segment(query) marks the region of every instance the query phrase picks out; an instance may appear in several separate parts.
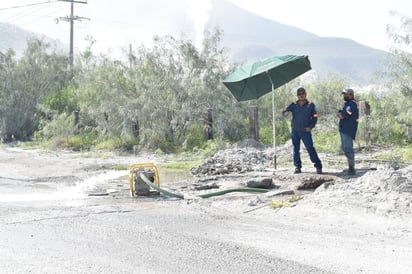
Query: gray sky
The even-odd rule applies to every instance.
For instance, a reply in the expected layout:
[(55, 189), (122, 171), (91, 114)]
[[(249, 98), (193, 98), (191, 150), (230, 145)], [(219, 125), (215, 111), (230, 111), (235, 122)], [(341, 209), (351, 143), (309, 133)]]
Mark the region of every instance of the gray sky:
[[(209, 15), (212, 3), (208, 0), (89, 0), (87, 4), (75, 4), (75, 16), (90, 17), (91, 21), (85, 20), (75, 23), (75, 45), (77, 49), (83, 49), (87, 44), (84, 40), (87, 34), (93, 36), (97, 41), (95, 50), (106, 52), (110, 49), (117, 50), (121, 47), (126, 47), (129, 43), (138, 44), (151, 41), (153, 34), (171, 34), (179, 37), (183, 34), (195, 40), (200, 40), (204, 25)], [(245, 9), (262, 16), (284, 24), (294, 26), (321, 36), (350, 38), (362, 44), (376, 48), (388, 50), (390, 45), (385, 30), (387, 24), (396, 22), (389, 14), (390, 9), (412, 18), (412, 0), (347, 0), (343, 1), (321, 0), (228, 0)], [(67, 16), (70, 11), (70, 3), (42, 0), (0, 0), (0, 21), (12, 23), (26, 29), (60, 39), (67, 42), (69, 37), (69, 23), (62, 21), (55, 23), (55, 18)], [(28, 6), (23, 8), (8, 8), (46, 2), (41, 5)]]

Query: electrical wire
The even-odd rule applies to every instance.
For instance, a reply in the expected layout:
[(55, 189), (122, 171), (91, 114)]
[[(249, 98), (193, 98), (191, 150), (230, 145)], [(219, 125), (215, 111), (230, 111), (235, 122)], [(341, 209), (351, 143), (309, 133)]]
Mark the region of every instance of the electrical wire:
[[(34, 22), (39, 21), (45, 18), (56, 18), (54, 15), (64, 9), (60, 6), (59, 8), (54, 8), (57, 3), (63, 3), (67, 1), (54, 0), (46, 1), (9, 7), (0, 7), (1, 14), (8, 14), (9, 18), (0, 21), (5, 21), (19, 27), (23, 27), (31, 24)], [(1, 45), (1, 51), (4, 51), (5, 45)], [(59, 32), (67, 31), (60, 28)], [(11, 12), (12, 10), (17, 11), (19, 12)], [(10, 12), (4, 12), (5, 11), (10, 11)]]
[(26, 7), (35, 6), (36, 6), (49, 3), (58, 2), (57, 0), (52, 1), (48, 0), (50, 1), (42, 2), (34, 3), (23, 5), (16, 6), (10, 7), (0, 8), (0, 10), (6, 10), (22, 8)]
[[(43, 18), (55, 18), (54, 14), (59, 11), (61, 11), (65, 8), (60, 7), (56, 9), (55, 9), (44, 14), (30, 15), (36, 18), (27, 19), (27, 20), (20, 23), (19, 22), (19, 26), (23, 26), (31, 23), (35, 21), (40, 20)], [(48, 7), (50, 7), (49, 5)]]
[[(30, 7), (19, 13), (15, 14), (7, 19), (5, 20), (18, 26), (22, 27), (44, 18), (55, 18), (54, 14), (59, 11), (60, 11), (66, 8), (59, 7), (50, 12), (50, 8), (54, 5), (58, 3), (63, 3), (63, 1), (58, 1), (54, 0), (54, 1), (43, 2), (39, 3), (23, 5), (8, 8), (9, 9), (13, 8), (17, 8)], [(47, 9), (46, 13), (39, 14), (37, 13), (44, 10)]]
[(52, 2), (45, 5), (39, 6), (32, 6), (29, 8), (19, 13), (17, 13), (7, 18), (6, 21), (12, 22), (13, 24), (17, 24), (17, 22), (15, 21), (27, 19), (26, 18), (26, 17), (33, 16), (38, 16), (32, 14), (48, 8), (55, 4), (56, 4), (56, 2)]

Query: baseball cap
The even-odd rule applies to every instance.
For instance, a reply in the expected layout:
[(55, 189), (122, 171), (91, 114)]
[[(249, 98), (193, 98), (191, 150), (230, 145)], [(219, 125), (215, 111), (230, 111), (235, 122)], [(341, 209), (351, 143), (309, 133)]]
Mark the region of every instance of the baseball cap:
[(349, 88), (348, 88), (344, 90), (343, 89), (342, 94), (349, 94), (354, 95), (354, 90)]

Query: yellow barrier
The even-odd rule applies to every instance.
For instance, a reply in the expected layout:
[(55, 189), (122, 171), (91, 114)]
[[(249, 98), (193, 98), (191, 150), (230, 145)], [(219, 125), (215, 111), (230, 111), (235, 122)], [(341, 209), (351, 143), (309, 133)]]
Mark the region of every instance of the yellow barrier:
[(154, 184), (158, 187), (160, 187), (159, 173), (157, 167), (152, 163), (137, 163), (130, 165), (129, 169), (130, 171), (129, 177), (130, 191), (132, 197), (135, 196), (134, 181), (135, 170), (138, 169), (150, 168), (153, 169), (154, 173)]

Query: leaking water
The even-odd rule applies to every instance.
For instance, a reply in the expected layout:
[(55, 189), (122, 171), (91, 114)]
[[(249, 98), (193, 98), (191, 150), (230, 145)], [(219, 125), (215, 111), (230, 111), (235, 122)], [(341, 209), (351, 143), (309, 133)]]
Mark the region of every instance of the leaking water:
[[(10, 181), (0, 186), (0, 202), (18, 202), (41, 201), (73, 200), (80, 199), (85, 199), (91, 193), (96, 191), (108, 193), (110, 192), (114, 192), (112, 182), (117, 179), (125, 176), (129, 173), (126, 171), (107, 171), (93, 176), (91, 176), (81, 181), (72, 182), (68, 185), (58, 181), (40, 182), (35, 182), (28, 185), (24, 181), (20, 186), (18, 181), (10, 182)], [(127, 180), (125, 180), (124, 184), (128, 184)]]

